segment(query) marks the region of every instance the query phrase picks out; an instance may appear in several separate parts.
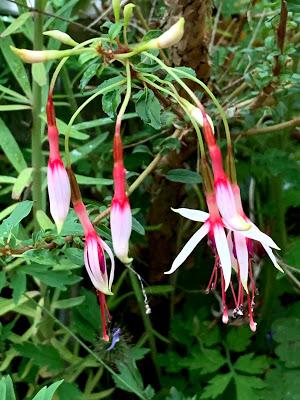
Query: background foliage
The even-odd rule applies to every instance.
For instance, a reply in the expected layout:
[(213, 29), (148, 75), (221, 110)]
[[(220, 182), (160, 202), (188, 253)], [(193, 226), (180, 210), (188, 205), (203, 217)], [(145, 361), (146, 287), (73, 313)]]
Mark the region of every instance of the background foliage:
[[(108, 304), (113, 316), (112, 330), (121, 327), (121, 338), (112, 351), (108, 351), (100, 338), (100, 315), (95, 294), (83, 268), (82, 228), (71, 211), (60, 235), (47, 215), (45, 161), (48, 151), (45, 136), (45, 105), (49, 80), (54, 63), (24, 65), (8, 47), (33, 48), (35, 13), (21, 0), (16, 5), (6, 1), (1, 3), (0, 36), (0, 113), (0, 203), (0, 289), (0, 345), (1, 363), (0, 398), (4, 400), (23, 399), (129, 399), (133, 398), (179, 400), (197, 399), (278, 400), (300, 400), (300, 330), (299, 233), (298, 222), (300, 201), (299, 186), (299, 44), (300, 7), (296, 1), (287, 1), (286, 34), (280, 32), (280, 19), (285, 2), (226, 0), (213, 2), (206, 26), (211, 75), (205, 80), (225, 109), (233, 134), (239, 179), (245, 206), (257, 224), (273, 237), (282, 249), (280, 256), (285, 276), (276, 273), (257, 247), (255, 272), (260, 290), (255, 309), (259, 324), (256, 335), (251, 334), (246, 320), (235, 320), (228, 326), (221, 325), (220, 294), (204, 294), (213, 262), (204, 245), (199, 247), (179, 271), (169, 278), (163, 275), (182, 246), (196, 229), (195, 223), (186, 222), (171, 213), (170, 208), (184, 206), (203, 209), (196, 139), (188, 123), (154, 90), (135, 80), (124, 131), (125, 157), (129, 186), (137, 179), (151, 161), (155, 160), (155, 169), (131, 195), (134, 217), (131, 253), (134, 257), (133, 267), (143, 277), (152, 312), (150, 316), (146, 314), (143, 294), (136, 275), (118, 263), (113, 295)], [(77, 118), (71, 132), (72, 160), (90, 215), (95, 219), (110, 204), (112, 193), (112, 146), (114, 119), (124, 91), (123, 86), (96, 99)], [(54, 97), (60, 133), (63, 137), (68, 121), (81, 103), (101, 85), (106, 85), (123, 79), (121, 64), (103, 64), (100, 59), (81, 56), (69, 60), (59, 78)], [(61, 29), (80, 42), (101, 33), (114, 37), (119, 29), (112, 22), (111, 2), (103, 2), (103, 11), (90, 1), (68, 0), (49, 0), (41, 3), (43, 30)], [(131, 42), (138, 40), (149, 30), (165, 29), (170, 11), (162, 1), (150, 2), (139, 0), (127, 38)], [(38, 210), (33, 220), (32, 181), (33, 172), (31, 136), (36, 128), (42, 132), (42, 179)], [(223, 131), (215, 107), (198, 88), (192, 86), (216, 122), (218, 136), (222, 141)], [(160, 74), (159, 68), (141, 54), (134, 63), (137, 72)], [(99, 234), (109, 242), (108, 220), (104, 217), (98, 225)], [(44, 48), (59, 49), (59, 42), (43, 37)], [(167, 51), (162, 56), (172, 65), (173, 55)], [(174, 138), (176, 128), (181, 134)], [(186, 19), (187, 26), (195, 22)]]

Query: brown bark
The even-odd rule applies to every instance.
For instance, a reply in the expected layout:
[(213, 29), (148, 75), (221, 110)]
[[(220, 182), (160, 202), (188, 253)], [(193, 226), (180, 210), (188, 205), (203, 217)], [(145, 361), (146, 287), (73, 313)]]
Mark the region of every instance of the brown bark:
[(172, 61), (176, 66), (188, 66), (193, 68), (196, 72), (198, 78), (207, 81), (210, 76), (210, 70), (211, 68), (208, 49), (211, 36), (212, 0), (165, 0), (166, 5), (169, 7), (170, 12), (170, 16), (168, 19), (168, 25), (171, 25), (177, 21), (179, 17), (183, 16), (185, 19), (185, 29), (184, 36), (178, 45), (171, 48), (170, 53)]

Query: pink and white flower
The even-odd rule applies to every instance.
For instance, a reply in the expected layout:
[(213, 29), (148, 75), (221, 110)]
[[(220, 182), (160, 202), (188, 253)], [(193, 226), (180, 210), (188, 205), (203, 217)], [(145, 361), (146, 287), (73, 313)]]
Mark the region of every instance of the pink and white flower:
[(128, 257), (129, 243), (132, 227), (132, 218), (130, 205), (128, 197), (126, 194), (126, 173), (123, 161), (123, 148), (120, 133), (120, 126), (117, 120), (114, 142), (114, 167), (113, 171), (114, 183), (114, 194), (111, 206), (110, 219), (111, 232), (112, 236), (112, 241), (114, 252), (118, 259), (125, 264), (129, 263), (133, 260)]
[(71, 195), (70, 185), (68, 176), (59, 152), (59, 134), (56, 125), (54, 107), (52, 98), (52, 94), (49, 93), (47, 105), (47, 114), (48, 136), (50, 151), (47, 174), (48, 190), (50, 205), (50, 212), (54, 220), (57, 227), (57, 231), (60, 232), (69, 210)]
[(226, 292), (231, 280), (231, 262), (230, 253), (225, 232), (224, 225), (218, 211), (214, 194), (211, 194), (207, 194), (206, 198), (209, 211), (209, 214), (202, 211), (183, 208), (172, 210), (187, 218), (199, 222), (205, 222), (202, 226), (189, 240), (175, 259), (169, 271), (165, 272), (165, 274), (171, 274), (184, 262), (204, 236), (208, 235), (209, 241), (215, 255), (215, 263), (209, 286), (213, 283), (214, 288), (218, 277), (218, 272), (220, 269), (221, 279), (223, 313), (223, 322), (228, 323), (228, 312), (226, 304)]
[[(109, 337), (107, 334), (107, 320), (111, 320), (106, 303), (105, 295), (113, 295), (111, 289), (114, 277), (115, 264), (113, 254), (109, 247), (98, 235), (89, 219), (86, 209), (82, 201), (79, 201), (74, 203), (74, 209), (83, 227), (85, 237), (84, 254), (84, 261), (86, 269), (92, 283), (96, 289), (100, 304), (100, 308), (102, 320), (103, 340), (108, 341)], [(108, 278), (106, 261), (104, 251), (106, 251), (110, 259), (111, 263), (110, 273)]]

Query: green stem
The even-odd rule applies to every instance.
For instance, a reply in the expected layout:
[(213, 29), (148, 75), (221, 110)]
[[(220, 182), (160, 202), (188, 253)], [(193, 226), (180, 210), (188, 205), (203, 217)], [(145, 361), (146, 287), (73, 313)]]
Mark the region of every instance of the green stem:
[(147, 333), (149, 345), (150, 345), (151, 353), (152, 360), (159, 380), (161, 379), (161, 373), (160, 368), (157, 362), (157, 351), (155, 337), (153, 333), (153, 330), (152, 326), (151, 321), (148, 314), (146, 314), (145, 309), (144, 297), (140, 289), (139, 283), (136, 275), (133, 271), (129, 270), (129, 273), (132, 286), (135, 295), (139, 306), (143, 321), (146, 333)]
[(69, 168), (71, 165), (71, 159), (69, 147), (69, 141), (71, 129), (74, 122), (77, 117), (84, 108), (92, 101), (97, 97), (119, 86), (120, 86), (126, 82), (126, 80), (122, 80), (99, 90), (86, 100), (77, 110), (72, 116), (68, 124), (67, 129), (65, 135), (65, 147), (66, 163)]
[[(42, 87), (33, 79), (32, 89), (33, 91), (33, 98), (32, 111), (33, 115), (32, 132), (32, 157), (33, 179), (32, 191), (34, 224), (35, 230), (39, 230), (39, 225), (36, 218), (36, 214), (38, 210), (45, 210), (45, 197), (42, 190), (42, 168), (44, 164), (44, 158), (42, 152), (42, 126), (40, 117), (42, 96)], [(33, 44), (34, 50), (42, 50), (43, 46), (43, 13), (42, 15), (43, 7), (43, 0), (35, 0), (35, 8), (40, 11), (35, 14), (34, 23), (34, 40)]]
[(117, 114), (116, 124), (121, 123), (121, 121), (128, 105), (131, 95), (131, 74), (129, 61), (125, 61), (126, 75), (127, 84), (126, 85), (126, 93), (122, 104), (119, 111), (118, 116)]

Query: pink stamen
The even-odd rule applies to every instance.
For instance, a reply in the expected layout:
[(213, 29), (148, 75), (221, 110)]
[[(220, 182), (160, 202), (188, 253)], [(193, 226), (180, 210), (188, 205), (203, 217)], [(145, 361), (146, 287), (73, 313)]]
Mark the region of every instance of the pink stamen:
[(102, 328), (103, 340), (107, 342), (109, 341), (109, 337), (107, 333), (107, 328), (106, 313), (107, 307), (106, 303), (105, 296), (102, 292), (98, 291), (97, 292), (97, 293), (100, 305), (101, 318)]
[(227, 324), (228, 322), (228, 311), (226, 303), (226, 297), (225, 286), (225, 282), (222, 270), (221, 271), (221, 283), (222, 299), (223, 313), (222, 320), (224, 324)]

